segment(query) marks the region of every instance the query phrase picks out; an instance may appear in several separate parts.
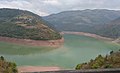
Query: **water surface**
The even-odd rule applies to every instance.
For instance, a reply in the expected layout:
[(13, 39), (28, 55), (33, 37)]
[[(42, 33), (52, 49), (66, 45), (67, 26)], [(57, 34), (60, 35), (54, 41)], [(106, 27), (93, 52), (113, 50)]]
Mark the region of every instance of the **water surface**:
[(2, 55), (9, 60), (17, 63), (17, 65), (22, 66), (56, 66), (67, 69), (74, 69), (76, 65), (80, 63), (87, 62), (91, 59), (94, 59), (97, 55), (101, 54), (102, 55), (110, 54), (108, 53), (112, 50), (116, 51), (116, 50), (120, 49), (120, 45), (118, 45), (103, 41), (95, 39), (90, 37), (75, 35), (74, 35), (67, 34), (63, 35), (65, 40), (64, 45), (59, 48), (55, 48), (41, 47), (25, 46), (14, 44), (2, 42), (0, 42), (0, 55)]

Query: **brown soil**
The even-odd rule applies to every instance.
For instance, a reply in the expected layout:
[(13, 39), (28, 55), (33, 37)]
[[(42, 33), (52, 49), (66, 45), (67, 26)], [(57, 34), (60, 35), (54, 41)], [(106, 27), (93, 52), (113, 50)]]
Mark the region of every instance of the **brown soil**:
[(18, 67), (18, 69), (19, 73), (20, 73), (24, 72), (22, 73), (31, 72), (37, 72), (50, 71), (55, 71), (62, 70), (58, 67), (46, 67), (34, 66), (25, 66), (23, 67)]
[(80, 35), (87, 36), (98, 39), (102, 40), (113, 41), (115, 39), (104, 37), (94, 34), (82, 32), (73, 32), (69, 31), (65, 31), (61, 33), (64, 34), (69, 34)]
[(47, 41), (37, 40), (23, 39), (12, 38), (6, 37), (0, 37), (0, 41), (12, 43), (24, 45), (36, 46), (40, 46), (53, 47), (60, 47), (64, 42), (64, 38), (57, 40), (51, 40)]

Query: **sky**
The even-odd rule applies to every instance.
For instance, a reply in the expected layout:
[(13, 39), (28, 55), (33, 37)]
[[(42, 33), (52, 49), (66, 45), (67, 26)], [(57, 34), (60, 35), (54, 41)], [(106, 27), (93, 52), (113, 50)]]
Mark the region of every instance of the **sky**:
[(12, 8), (26, 10), (33, 12), (41, 16), (46, 16), (50, 14), (57, 13), (64, 11), (77, 10), (92, 9), (105, 9), (116, 10), (120, 10), (120, 0), (0, 0), (0, 8)]

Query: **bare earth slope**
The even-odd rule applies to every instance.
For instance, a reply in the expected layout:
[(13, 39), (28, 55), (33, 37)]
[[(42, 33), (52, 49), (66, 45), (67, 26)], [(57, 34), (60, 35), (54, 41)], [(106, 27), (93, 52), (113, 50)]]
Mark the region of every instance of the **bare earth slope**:
[(57, 71), (61, 69), (58, 67), (44, 67), (34, 66), (36, 67), (32, 66), (26, 66), (24, 67), (18, 67), (18, 70), (20, 73), (25, 72), (23, 73), (28, 72), (37, 72), (50, 71)]
[(7, 42), (11, 43), (24, 45), (37, 46), (50, 47), (60, 47), (64, 42), (64, 38), (63, 38), (56, 40), (48, 40), (44, 41), (42, 40), (38, 40), (24, 39), (11, 38), (7, 37), (0, 37), (0, 41)]
[(103, 37), (98, 35), (89, 33), (81, 32), (75, 32), (67, 31), (63, 31), (62, 34), (71, 34), (80, 35), (92, 37), (98, 39), (111, 41), (114, 39), (111, 38)]

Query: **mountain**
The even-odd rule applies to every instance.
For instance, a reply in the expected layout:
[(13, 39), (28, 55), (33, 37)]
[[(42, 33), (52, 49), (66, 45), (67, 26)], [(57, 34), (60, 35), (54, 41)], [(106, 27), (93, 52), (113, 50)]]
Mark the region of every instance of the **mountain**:
[[(120, 36), (120, 17), (116, 19), (112, 21), (111, 21), (100, 28), (99, 29), (98, 31), (97, 31), (99, 35), (107, 37), (115, 38), (119, 38)], [(117, 40), (118, 42), (118, 39)]]
[(120, 11), (111, 10), (101, 9), (95, 9), (93, 10), (87, 9), (85, 10), (69, 11), (59, 12), (61, 13), (54, 14), (44, 17), (43, 18), (47, 21), (52, 24), (58, 29), (62, 31), (78, 31), (85, 32), (96, 33), (96, 30), (100, 29), (98, 28), (109, 22), (119, 17), (120, 17)]
[(24, 39), (42, 40), (53, 40), (60, 39), (61, 37), (61, 35), (51, 26), (50, 25), (47, 21), (45, 21), (39, 16), (31, 12), (24, 10), (15, 9), (11, 9), (3, 8), (4, 9), (0, 9), (0, 36), (7, 37), (17, 38)]

